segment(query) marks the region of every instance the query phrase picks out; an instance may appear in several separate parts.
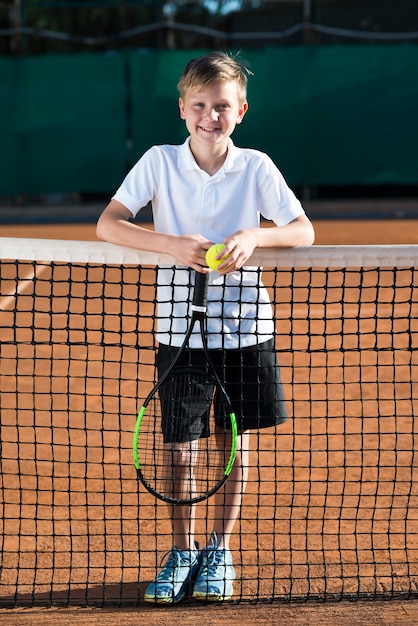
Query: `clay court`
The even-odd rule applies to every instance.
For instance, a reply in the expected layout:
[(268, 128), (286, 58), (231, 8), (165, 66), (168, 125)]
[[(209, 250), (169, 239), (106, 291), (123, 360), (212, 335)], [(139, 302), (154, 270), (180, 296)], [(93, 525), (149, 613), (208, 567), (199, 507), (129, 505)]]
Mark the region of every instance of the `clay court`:
[[(128, 418), (136, 413), (137, 379), (152, 381), (152, 330), (146, 314), (140, 332), (149, 342), (138, 378), (134, 349), (123, 349), (124, 369), (118, 369), (123, 354), (116, 348), (110, 357), (112, 371), (93, 376), (85, 397), (86, 406), (71, 406), (75, 416), (69, 429), (61, 411), (51, 409), (52, 397), (60, 398), (69, 352), (63, 347), (53, 373), (56, 387), (45, 386), (50, 351), (44, 337), (36, 351), (22, 339), (22, 352), (29, 363), (31, 353), (38, 361), (39, 386), (34, 390), (20, 388), (22, 414), (30, 409), (34, 391), (40, 394), (37, 421), (15, 429), (13, 407), (3, 409), (2, 421), (5, 455), (3, 485), (9, 497), (3, 518), (2, 624), (78, 623), (82, 626), (97, 624), (216, 624), (342, 624), (416, 624), (418, 620), (418, 524), (416, 480), (414, 405), (405, 398), (405, 369), (402, 327), (395, 334), (400, 379), (385, 378), (393, 363), (386, 345), (377, 345), (383, 378), (358, 387), (356, 396), (342, 400), (339, 351), (341, 310), (334, 304), (333, 321), (326, 332), (327, 363), (319, 356), (304, 360), (306, 279), (300, 276), (294, 309), (301, 329), (293, 344), (300, 360), (295, 360), (289, 343), (281, 362), (295, 417), (276, 432), (254, 436), (250, 480), (233, 550), (241, 556), (233, 602), (227, 606), (200, 606), (186, 602), (170, 609), (146, 606), (139, 598), (171, 541), (165, 511), (149, 494), (141, 492), (139, 520), (137, 513), (138, 486), (128, 455), (132, 430)], [(315, 222), (316, 245), (418, 244), (418, 229), (416, 220), (326, 221)], [(3, 226), (1, 236), (95, 241), (94, 225), (63, 225)], [(104, 361), (104, 348), (74, 347), (69, 358), (75, 361), (69, 377), (75, 385), (89, 373), (89, 364)], [(86, 431), (76, 419), (83, 412), (94, 417), (93, 398), (104, 396), (104, 415), (119, 415), (118, 429), (109, 420)], [(199, 506), (200, 540), (207, 530), (211, 513), (210, 503)], [(133, 333), (128, 321), (120, 327), (107, 326), (106, 333)], [(24, 460), (19, 465), (13, 462), (13, 442), (18, 440)], [(409, 301), (396, 302), (400, 320), (409, 315)], [(395, 421), (389, 391), (394, 386), (400, 417)], [(16, 483), (16, 498), (11, 498), (14, 476), (23, 473), (25, 484)], [(286, 337), (287, 310), (279, 315)], [(367, 348), (368, 324), (359, 330)], [(354, 370), (359, 364), (348, 355), (345, 362)], [(306, 370), (316, 395), (306, 389)], [(363, 425), (355, 425), (360, 402)], [(323, 406), (333, 406), (332, 424)], [(65, 476), (66, 464), (71, 463), (75, 474)], [(129, 302), (135, 298), (134, 280), (128, 294)], [(124, 382), (117, 398), (114, 380)], [(10, 364), (14, 358), (12, 348), (4, 353)], [(410, 275), (398, 290), (410, 289)], [(329, 291), (340, 289), (330, 277)], [(21, 519), (17, 538), (13, 520)], [(382, 336), (386, 336), (385, 322), (379, 322)], [(97, 314), (93, 303), (88, 311), (92, 318)], [(72, 402), (82, 402), (75, 389)], [(333, 377), (324, 384), (327, 368)], [(28, 372), (19, 371), (24, 385)], [(13, 566), (21, 568), (17, 582)], [(373, 357), (364, 367), (374, 369)], [(326, 334), (318, 330), (313, 342)], [(352, 285), (352, 305), (357, 286)], [(36, 450), (37, 465), (30, 460)], [(115, 597), (122, 607), (113, 606)], [(312, 437), (318, 448), (311, 448)], [(138, 590), (137, 571), (141, 572)]]

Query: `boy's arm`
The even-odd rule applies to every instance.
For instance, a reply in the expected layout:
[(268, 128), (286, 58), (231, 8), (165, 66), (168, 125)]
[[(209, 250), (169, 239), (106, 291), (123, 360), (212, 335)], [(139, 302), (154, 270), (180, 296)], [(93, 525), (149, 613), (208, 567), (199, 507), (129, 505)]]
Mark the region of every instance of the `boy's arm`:
[(171, 254), (179, 263), (200, 271), (208, 272), (205, 259), (205, 250), (213, 243), (198, 235), (178, 236), (154, 231), (140, 226), (129, 221), (132, 215), (128, 208), (116, 200), (111, 200), (99, 218), (96, 229), (96, 233), (98, 238), (112, 243), (146, 251)]
[(286, 225), (284, 226), (275, 226), (256, 229), (256, 234), (257, 242), (255, 247), (259, 248), (270, 247), (288, 247), (309, 246), (313, 244), (315, 235), (313, 227), (310, 221), (306, 215), (301, 215)]

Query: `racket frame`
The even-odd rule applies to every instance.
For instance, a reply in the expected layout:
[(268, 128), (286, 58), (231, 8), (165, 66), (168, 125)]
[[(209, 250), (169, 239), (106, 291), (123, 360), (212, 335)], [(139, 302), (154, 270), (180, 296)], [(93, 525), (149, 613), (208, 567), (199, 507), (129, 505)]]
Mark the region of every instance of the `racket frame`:
[[(233, 468), (237, 450), (237, 439), (238, 435), (236, 417), (232, 407), (231, 402), (223, 384), (218, 375), (210, 357), (205, 327), (207, 303), (208, 275), (196, 272), (193, 299), (191, 307), (192, 316), (183, 342), (170, 365), (145, 399), (137, 417), (133, 438), (133, 452), (134, 464), (139, 478), (147, 490), (160, 499), (173, 504), (193, 504), (207, 499), (222, 487), (228, 478)], [(194, 497), (181, 499), (171, 497), (159, 492), (151, 486), (142, 472), (141, 463), (138, 452), (138, 444), (142, 422), (148, 405), (151, 399), (170, 376), (187, 348), (196, 324), (198, 324), (207, 366), (214, 384), (218, 385), (225, 399), (231, 424), (231, 451), (222, 477), (216, 485), (209, 491)], [(207, 372), (197, 368), (186, 368), (185, 371), (202, 373), (207, 377)]]

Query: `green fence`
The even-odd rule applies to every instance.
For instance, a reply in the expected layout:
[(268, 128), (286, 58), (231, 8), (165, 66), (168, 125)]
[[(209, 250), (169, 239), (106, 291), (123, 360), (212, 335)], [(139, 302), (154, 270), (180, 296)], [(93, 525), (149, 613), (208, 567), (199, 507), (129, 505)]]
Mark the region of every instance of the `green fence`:
[[(204, 51), (144, 51), (126, 50), (116, 53), (89, 53), (0, 60), (1, 99), (0, 104), (0, 195), (84, 192), (113, 192), (130, 166), (152, 143), (180, 143), (186, 136), (184, 125), (178, 117), (176, 83), (185, 62)], [(411, 44), (389, 45), (301, 46), (242, 52), (254, 71), (249, 87), (249, 112), (233, 137), (237, 144), (258, 148), (270, 153), (292, 186), (418, 184), (418, 46)]]

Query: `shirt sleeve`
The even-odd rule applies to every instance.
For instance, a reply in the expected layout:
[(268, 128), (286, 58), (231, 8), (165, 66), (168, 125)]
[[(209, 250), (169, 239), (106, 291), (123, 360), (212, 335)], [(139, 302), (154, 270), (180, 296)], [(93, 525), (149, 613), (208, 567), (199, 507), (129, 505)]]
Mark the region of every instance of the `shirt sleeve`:
[(131, 212), (133, 217), (154, 198), (156, 191), (156, 180), (158, 179), (157, 168), (158, 160), (156, 157), (156, 147), (152, 147), (142, 156), (129, 172), (112, 198), (118, 201), (126, 207)]
[(260, 211), (264, 218), (274, 221), (279, 227), (288, 224), (299, 216), (305, 213), (301, 203), (288, 185), (282, 173), (268, 156), (263, 154), (261, 167), (259, 168), (258, 189)]

